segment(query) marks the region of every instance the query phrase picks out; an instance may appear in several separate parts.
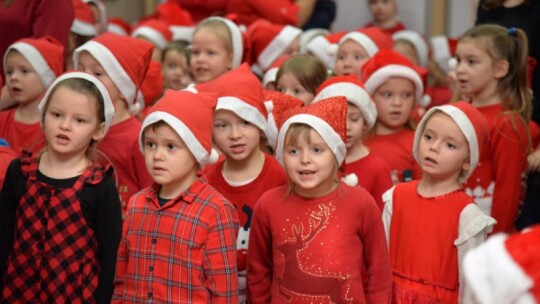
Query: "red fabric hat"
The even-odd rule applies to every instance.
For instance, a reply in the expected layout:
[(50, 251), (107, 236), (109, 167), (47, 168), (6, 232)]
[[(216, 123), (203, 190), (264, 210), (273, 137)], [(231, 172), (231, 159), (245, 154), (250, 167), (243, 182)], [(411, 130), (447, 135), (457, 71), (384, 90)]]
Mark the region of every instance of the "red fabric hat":
[(137, 96), (137, 103), (143, 103), (146, 108), (152, 105), (161, 95), (163, 91), (164, 83), (162, 74), (161, 65), (158, 61), (151, 60), (146, 74), (141, 86), (139, 94)]
[(361, 112), (367, 125), (369, 128), (373, 127), (377, 118), (377, 110), (375, 105), (370, 96), (365, 89), (363, 84), (353, 75), (344, 75), (342, 76), (338, 76), (332, 77), (323, 82), (317, 90), (317, 94), (314, 98), (312, 102), (313, 103), (332, 97), (339, 96), (345, 96), (349, 102), (355, 105)]
[(16, 50), (28, 61), (39, 76), (44, 88), (48, 88), (59, 75), (63, 73), (64, 69), (64, 48), (62, 44), (53, 37), (49, 36), (41, 38), (24, 38), (17, 41), (9, 46), (4, 56), (4, 72), (5, 74), (7, 56), (10, 50)]
[(324, 36), (318, 36), (313, 39), (308, 43), (306, 48), (308, 52), (312, 54), (323, 62), (328, 69), (333, 69), (335, 65), (336, 57), (336, 53), (328, 52), (332, 45), (337, 45), (341, 38), (347, 34), (346, 30), (341, 32), (334, 33)]
[(297, 98), (290, 95), (285, 94), (278, 91), (270, 90), (264, 90), (263, 93), (265, 106), (268, 112), (268, 125), (267, 130), (268, 142), (273, 149), (275, 149), (277, 142), (278, 132), (277, 121), (283, 121), (283, 116), (285, 112), (291, 109), (299, 108), (303, 106), (303, 101)]
[(284, 116), (285, 121), (278, 123), (280, 127), (277, 143), (276, 156), (279, 162), (284, 166), (283, 157), (283, 152), (285, 136), (290, 126), (295, 123), (301, 123), (306, 124), (313, 128), (325, 141), (335, 156), (339, 166), (343, 163), (346, 155), (346, 146), (345, 144), (347, 125), (346, 119), (347, 115), (347, 99), (342, 96), (328, 98), (306, 106), (290, 110)]
[(86, 3), (82, 2), (82, 0), (74, 0), (72, 1), (75, 13), (75, 18), (71, 27), (70, 31), (76, 34), (93, 37), (97, 35), (95, 24), (95, 19), (91, 7)]
[(332, 54), (337, 54), (338, 49), (344, 42), (348, 40), (352, 40), (356, 42), (362, 46), (366, 51), (368, 53), (369, 57), (373, 57), (377, 52), (381, 50), (392, 49), (393, 45), (393, 41), (391, 36), (378, 27), (365, 27), (367, 28), (362, 28), (355, 31), (352, 31), (343, 36), (339, 41), (338, 45), (331, 46), (327, 51)]
[(282, 64), (286, 61), (292, 57), (289, 55), (284, 55), (275, 60), (265, 73), (262, 81), (263, 87), (266, 87), (269, 83), (277, 81), (276, 80), (277, 73)]
[(130, 36), (131, 32), (131, 25), (127, 22), (121, 18), (117, 17), (118, 18), (113, 18), (109, 19), (108, 24), (107, 30), (116, 34), (126, 36)]
[(165, 22), (158, 20), (152, 19), (148, 19), (136, 25), (131, 34), (132, 37), (143, 37), (154, 43), (158, 48), (163, 49), (167, 46), (168, 43), (172, 41), (172, 33), (168, 26)]
[(253, 23), (248, 27), (247, 34), (251, 44), (251, 62), (256, 62), (263, 71), (266, 71), (270, 66), (289, 46), (295, 39), (299, 37), (302, 32), (302, 30), (289, 25), (280, 25), (271, 23), (264, 19), (259, 19)]
[[(98, 20), (101, 25), (102, 31), (105, 31), (107, 27), (107, 22), (108, 18), (107, 11), (105, 4), (100, 0), (82, 0), (82, 1), (91, 5), (93, 5), (98, 9), (99, 13), (99, 20)], [(97, 34), (101, 34), (103, 33), (99, 33)]]
[(180, 137), (184, 142), (198, 162), (202, 169), (205, 164), (217, 161), (218, 154), (212, 148), (213, 115), (217, 100), (217, 95), (213, 93), (196, 93), (185, 91), (166, 90), (164, 96), (152, 107), (143, 122), (140, 131), (139, 140), (141, 152), (144, 149), (143, 140), (144, 131), (146, 127), (159, 121), (163, 121), (169, 125)]
[(239, 67), (226, 73), (211, 81), (195, 85), (195, 89), (200, 92), (216, 92), (219, 96), (216, 110), (223, 109), (231, 111), (243, 119), (255, 125), (266, 135), (267, 133), (267, 120), (268, 114), (264, 104), (263, 90), (260, 82), (250, 69), (249, 65), (245, 63)]
[(388, 49), (389, 50), (381, 50), (367, 61), (362, 68), (362, 77), (366, 89), (370, 95), (373, 95), (377, 89), (389, 79), (395, 77), (408, 79), (414, 83), (415, 87), (415, 99), (418, 104), (422, 103), (423, 91), (424, 93), (423, 77), (427, 72), (427, 70), (416, 66), (407, 58), (400, 54), (392, 50)]
[(405, 40), (413, 45), (418, 55), (419, 63), (420, 67), (427, 67), (429, 59), (429, 47), (424, 37), (417, 32), (412, 30), (402, 30), (393, 34), (392, 37), (394, 41), (401, 40)]
[(76, 70), (78, 67), (78, 58), (81, 52), (86, 51), (99, 62), (127, 102), (130, 113), (134, 115), (139, 113), (144, 107), (144, 103), (137, 102), (136, 97), (146, 73), (151, 59), (153, 47), (151, 43), (142, 40), (127, 36), (122, 36), (108, 32), (94, 38), (75, 50), (73, 56), (74, 63)]
[(450, 62), (451, 59), (455, 57), (458, 40), (449, 38), (441, 35), (442, 36), (435, 36), (430, 39), (431, 46), (432, 50), (432, 57), (437, 64), (447, 73), (454, 68)]
[(413, 154), (416, 160), (419, 161), (418, 150), (422, 134), (430, 117), (435, 113), (439, 111), (444, 113), (452, 118), (464, 135), (469, 145), (470, 169), (461, 173), (459, 177), (460, 183), (464, 183), (479, 163), (480, 155), (483, 145), (487, 143), (489, 136), (489, 129), (487, 121), (483, 114), (476, 108), (469, 103), (464, 101), (460, 101), (455, 103), (434, 107), (427, 111), (417, 127), (415, 134), (413, 148)]
[(300, 37), (300, 53), (302, 54), (306, 54), (308, 50), (307, 49), (307, 45), (314, 39), (319, 36), (323, 36), (331, 34), (330, 33), (330, 31), (326, 29), (320, 28), (314, 28), (303, 31)]
[(213, 20), (222, 22), (226, 26), (229, 31), (231, 35), (231, 43), (233, 51), (232, 69), (240, 66), (244, 62), (251, 63), (250, 56), (250, 46), (248, 42), (247, 36), (243, 34), (240, 28), (237, 24), (230, 20), (226, 18), (220, 17), (210, 17), (203, 20), (199, 25), (204, 22), (208, 20)]
[(157, 6), (156, 9), (155, 14), (150, 17), (152, 18), (161, 20), (168, 24), (170, 29), (172, 33), (172, 41), (186, 41), (190, 42), (195, 28), (195, 24), (189, 11), (185, 10), (177, 3), (168, 1), (164, 3)]

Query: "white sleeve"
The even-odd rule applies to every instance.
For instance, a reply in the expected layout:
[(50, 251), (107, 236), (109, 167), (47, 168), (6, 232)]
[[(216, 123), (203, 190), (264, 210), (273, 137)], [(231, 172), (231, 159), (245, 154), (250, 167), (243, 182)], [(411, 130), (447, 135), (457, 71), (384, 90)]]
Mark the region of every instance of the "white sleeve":
[(389, 241), (390, 234), (390, 228), (393, 211), (393, 192), (395, 188), (395, 186), (393, 186), (393, 187), (386, 191), (382, 196), (383, 202), (384, 202), (384, 206), (382, 216), (387, 243), (387, 244), (389, 248), (390, 240)]

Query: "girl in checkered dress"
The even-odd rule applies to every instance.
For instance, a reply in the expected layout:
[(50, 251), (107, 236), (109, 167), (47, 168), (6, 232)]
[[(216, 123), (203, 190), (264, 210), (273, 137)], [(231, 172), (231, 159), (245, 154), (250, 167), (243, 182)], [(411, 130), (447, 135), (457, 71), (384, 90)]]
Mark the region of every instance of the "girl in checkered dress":
[(91, 155), (97, 143), (106, 133), (115, 111), (106, 88), (97, 78), (83, 72), (72, 72), (59, 77), (50, 87), (39, 105), (42, 128), (47, 142), (46, 148), (37, 156), (27, 152), (10, 163), (0, 197), (0, 303), (108, 303), (112, 294), (116, 254), (121, 233), (121, 216), (119, 196), (109, 168), (93, 163)]

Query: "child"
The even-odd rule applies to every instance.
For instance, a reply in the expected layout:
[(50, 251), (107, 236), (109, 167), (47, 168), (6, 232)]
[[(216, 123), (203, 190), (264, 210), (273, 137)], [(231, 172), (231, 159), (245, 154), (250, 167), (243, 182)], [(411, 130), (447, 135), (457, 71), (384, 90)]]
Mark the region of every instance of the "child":
[(412, 148), (414, 133), (410, 118), (415, 103), (419, 103), (423, 95), (423, 84), (420, 74), (425, 72), (417, 67), (405, 57), (391, 50), (383, 50), (367, 61), (362, 70), (362, 75), (366, 89), (371, 96), (377, 108), (378, 117), (371, 135), (366, 142), (371, 151), (384, 159), (391, 169), (392, 179), (394, 184), (401, 181), (407, 181), (421, 176), (421, 172), (412, 155)]
[(120, 195), (123, 213), (125, 211), (129, 198), (135, 193), (151, 184), (152, 180), (145, 168), (143, 156), (137, 151), (138, 139), (138, 133), (142, 123), (134, 117), (144, 108), (144, 98), (138, 98), (140, 88), (149, 64), (153, 46), (147, 42), (127, 36), (121, 36), (108, 32), (91, 40), (82, 46), (75, 50), (73, 59), (76, 68), (94, 75), (103, 82), (111, 94), (111, 98), (115, 107), (116, 114), (111, 124), (111, 130), (98, 146), (98, 151), (103, 161), (112, 165), (116, 174), (118, 191)]
[(418, 33), (412, 30), (402, 30), (393, 34), (392, 37), (394, 42), (393, 46), (393, 50), (405, 56), (417, 66), (422, 67), (427, 67), (429, 59), (429, 50), (428, 45), (424, 38)]
[(11, 163), (7, 173), (0, 199), (0, 281), (2, 285), (2, 302), (11, 303), (31, 302), (52, 303), (107, 303), (111, 300), (116, 254), (121, 234), (121, 213), (118, 195), (114, 182), (111, 168), (94, 163), (93, 157), (95, 146), (108, 130), (115, 112), (107, 88), (96, 78), (86, 73), (72, 72), (60, 76), (50, 87), (39, 105), (41, 123), (47, 142), (44, 152), (40, 154), (26, 153)]
[(216, 103), (216, 94), (195, 93), (169, 90), (151, 109), (140, 130), (140, 149), (144, 155), (146, 166), (154, 181), (154, 185), (139, 192), (131, 198), (124, 223), (121, 243), (119, 249), (113, 303), (135, 302), (178, 303), (237, 303), (236, 237), (238, 226), (238, 219), (235, 207), (196, 173), (211, 159), (211, 133), (212, 117)]
[(397, 5), (396, 0), (368, 0), (368, 4), (370, 12), (372, 16), (373, 20), (364, 27), (368, 27), (375, 26), (380, 28), (386, 32), (391, 35), (398, 31), (406, 29), (406, 26), (402, 23), (401, 23), (397, 17)]
[(368, 191), (372, 195), (382, 212), (383, 207), (382, 194), (392, 187), (392, 183), (390, 169), (384, 160), (370, 151), (362, 141), (368, 130), (374, 126), (377, 116), (377, 110), (371, 98), (360, 81), (352, 75), (338, 76), (330, 78), (321, 85), (313, 102), (314, 103), (327, 98), (337, 96), (345, 96), (348, 102), (347, 109), (347, 133), (346, 142), (347, 152), (345, 160), (345, 174), (354, 174), (358, 179), (358, 184)]
[(75, 13), (75, 18), (70, 29), (67, 48), (64, 53), (64, 63), (67, 70), (73, 70), (73, 51), (97, 35), (96, 24), (92, 10), (91, 5), (86, 3), (81, 0), (72, 0)]
[(161, 62), (163, 57), (163, 51), (172, 40), (172, 33), (168, 25), (164, 22), (160, 20), (150, 19), (138, 23), (140, 24), (135, 26), (131, 34), (132, 37), (144, 40), (149, 42), (153, 44), (152, 60), (159, 62)]
[(300, 100), (292, 96), (273, 90), (264, 90), (263, 93), (265, 106), (268, 112), (267, 129), (266, 131), (269, 149), (272, 155), (275, 155), (275, 151), (277, 143), (278, 131), (277, 123), (282, 120), (284, 114), (289, 110), (298, 108), (304, 106), (304, 103)]
[(0, 137), (5, 138), (12, 148), (18, 154), (25, 150), (36, 153), (44, 146), (44, 140), (40, 125), (40, 116), (38, 108), (40, 99), (50, 85), (63, 71), (63, 46), (55, 39), (51, 37), (43, 38), (27, 38), (19, 40), (9, 47), (4, 57), (4, 70), (6, 77), (6, 86), (11, 97), (18, 103), (18, 107), (0, 113)]
[(191, 47), (190, 62), (190, 67), (195, 83), (201, 83), (215, 79), (226, 72), (239, 66), (248, 55), (243, 49), (247, 47), (243, 35), (238, 26), (231, 21), (221, 17), (211, 17), (202, 21), (197, 27), (193, 35)]
[(388, 241), (393, 272), (394, 291), (393, 296), (395, 303), (471, 303), (470, 295), (463, 284), (462, 262), (465, 252), (483, 242), (495, 223), (493, 219), (481, 212), (471, 197), (466, 194), (461, 185), (471, 174), (479, 163), (481, 147), (488, 139), (487, 122), (480, 112), (465, 101), (433, 108), (427, 112), (416, 130), (414, 142), (414, 156), (423, 170), (422, 178), (408, 183), (400, 183), (383, 195), (385, 203), (383, 217)]
[(276, 89), (276, 79), (277, 73), (282, 64), (292, 57), (288, 55), (283, 55), (274, 61), (271, 66), (267, 69), (263, 76), (262, 81), (263, 88), (267, 90), (271, 90), (275, 91)]
[(163, 51), (162, 72), (165, 84), (165, 89), (181, 90), (186, 88), (192, 81), (189, 69), (189, 62), (188, 58), (187, 43), (179, 42), (171, 42)]
[(276, 76), (276, 90), (295, 97), (303, 101), (305, 105), (309, 105), (312, 101), (319, 86), (327, 77), (327, 71), (324, 65), (317, 59), (309, 55), (298, 55), (292, 57), (281, 65)]
[(289, 186), (282, 186), (268, 191), (259, 200), (255, 206), (248, 258), (248, 295), (251, 303), (279, 303), (287, 301), (293, 303), (323, 303), (329, 300), (333, 303), (389, 303), (391, 292), (391, 275), (383, 228), (379, 211), (372, 197), (364, 189), (348, 186), (338, 181), (338, 170), (346, 156), (345, 138), (347, 102), (345, 97), (334, 97), (289, 112), (289, 116), (281, 126), (278, 139), (277, 158), (284, 165), (289, 181)]
[(206, 171), (208, 182), (233, 203), (238, 212), (241, 226), (237, 240), (239, 280), (239, 302), (243, 304), (246, 300), (245, 289), (246, 257), (252, 214), (255, 203), (263, 193), (272, 188), (286, 184), (286, 178), (284, 170), (275, 159), (261, 150), (261, 136), (267, 138), (267, 113), (263, 101), (262, 88), (259, 82), (246, 63), (237, 68), (223, 75), (213, 81), (197, 86), (197, 90), (206, 90), (217, 92), (219, 96), (213, 121), (213, 139), (217, 148), (225, 155), (225, 159), (215, 164)]
[(513, 28), (509, 29), (493, 25), (480, 25), (469, 30), (461, 37), (456, 50), (456, 57), (458, 64), (456, 71), (460, 92), (470, 98), (471, 104), (479, 109), (486, 118), (490, 126), (490, 141), (481, 160), (481, 164), (465, 185), (466, 192), (472, 196), (484, 212), (498, 220), (493, 232), (512, 232), (520, 203), (524, 194), (524, 178), (526, 173), (527, 155), (530, 151), (528, 124), (531, 113), (531, 95), (526, 86), (526, 76), (528, 52), (526, 35), (522, 30)]

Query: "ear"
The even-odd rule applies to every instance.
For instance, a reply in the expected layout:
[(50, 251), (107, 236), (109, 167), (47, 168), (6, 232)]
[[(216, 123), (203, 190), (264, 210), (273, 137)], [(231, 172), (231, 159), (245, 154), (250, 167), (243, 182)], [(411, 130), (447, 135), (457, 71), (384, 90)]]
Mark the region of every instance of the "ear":
[(503, 78), (508, 74), (509, 68), (509, 62), (506, 60), (500, 60), (494, 64), (494, 78), (498, 79), (502, 79)]
[(463, 164), (462, 166), (462, 170), (465, 171), (469, 171), (470, 169), (470, 160), (466, 160)]
[(92, 137), (93, 140), (96, 141), (96, 142), (101, 140), (105, 135), (105, 124), (104, 122), (100, 124), (99, 124), (94, 133)]

